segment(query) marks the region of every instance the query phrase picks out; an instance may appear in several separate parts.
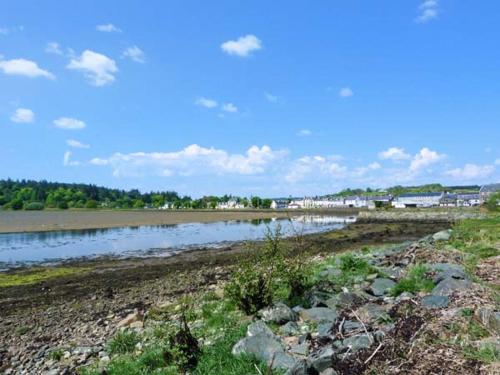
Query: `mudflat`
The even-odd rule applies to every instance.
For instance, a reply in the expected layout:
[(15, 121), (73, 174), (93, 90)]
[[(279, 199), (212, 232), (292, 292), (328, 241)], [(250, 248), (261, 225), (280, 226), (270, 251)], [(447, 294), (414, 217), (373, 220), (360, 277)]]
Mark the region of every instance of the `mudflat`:
[[(64, 230), (94, 229), (148, 225), (170, 225), (184, 223), (193, 223), (238, 220), (248, 220), (272, 218), (284, 218), (297, 215), (302, 215), (306, 211), (283, 211), (261, 210), (216, 211), (202, 210), (177, 211), (147, 210), (72, 210), (64, 211), (0, 211), (0, 233), (7, 233)], [(339, 214), (351, 214), (356, 212), (350, 210), (330, 211)], [(315, 213), (311, 210), (306, 213)], [(328, 211), (321, 211), (323, 214)]]

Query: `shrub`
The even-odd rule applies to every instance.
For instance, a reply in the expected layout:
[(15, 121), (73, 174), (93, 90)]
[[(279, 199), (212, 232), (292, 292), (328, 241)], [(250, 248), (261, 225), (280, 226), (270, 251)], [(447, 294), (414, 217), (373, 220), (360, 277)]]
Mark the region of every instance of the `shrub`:
[(122, 331), (117, 334), (110, 342), (108, 346), (108, 351), (112, 354), (122, 354), (132, 352), (135, 348), (135, 347), (139, 340), (137, 333), (133, 331)]
[(67, 202), (63, 201), (62, 201), (58, 203), (57, 207), (60, 209), (68, 209), (69, 207)]
[(44, 204), (41, 202), (30, 202), (25, 206), (25, 210), (43, 210), (44, 208)]
[(85, 205), (85, 208), (90, 209), (96, 209), (98, 206), (98, 202), (95, 200), (88, 200)]
[(196, 367), (201, 352), (199, 346), (198, 341), (192, 334), (187, 323), (185, 312), (182, 313), (180, 326), (177, 332), (169, 336), (167, 340), (168, 347), (164, 354), (165, 362), (168, 364), (174, 364), (184, 373)]
[(15, 199), (10, 202), (10, 206), (12, 210), (21, 210), (23, 207), (23, 201), (19, 199)]
[(58, 348), (59, 349), (55, 349), (49, 352), (49, 358), (55, 361), (60, 361), (63, 357), (64, 352), (62, 349)]
[(419, 264), (410, 268), (406, 277), (400, 280), (394, 287), (390, 293), (394, 296), (398, 296), (404, 292), (415, 293), (422, 291), (430, 292), (435, 286), (432, 280), (427, 276), (428, 268), (423, 265)]
[(499, 192), (492, 194), (486, 202), (485, 204), (487, 209), (492, 212), (500, 211), (500, 192)]

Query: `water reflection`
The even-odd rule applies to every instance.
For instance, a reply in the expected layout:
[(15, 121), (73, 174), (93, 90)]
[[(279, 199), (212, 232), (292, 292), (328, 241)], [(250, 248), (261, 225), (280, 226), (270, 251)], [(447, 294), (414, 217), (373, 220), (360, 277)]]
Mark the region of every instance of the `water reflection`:
[(25, 233), (0, 234), (0, 268), (19, 265), (23, 263), (44, 262), (81, 257), (89, 257), (102, 255), (121, 256), (129, 255), (139, 256), (150, 255), (167, 256), (182, 250), (203, 247), (216, 247), (240, 241), (263, 239), (268, 228), (274, 230), (279, 223), (284, 235), (288, 236), (298, 232), (305, 234), (340, 229), (348, 223), (355, 221), (355, 217), (344, 217), (309, 215), (305, 215), (286, 219), (272, 219), (238, 220), (209, 223), (191, 223), (172, 225), (162, 225), (98, 229)]

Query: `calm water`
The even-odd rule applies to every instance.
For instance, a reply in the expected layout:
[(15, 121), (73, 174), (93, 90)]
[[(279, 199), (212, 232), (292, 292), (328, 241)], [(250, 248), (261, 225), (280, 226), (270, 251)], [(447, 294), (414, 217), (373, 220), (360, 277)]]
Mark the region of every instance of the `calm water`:
[(23, 233), (0, 234), (0, 268), (9, 268), (25, 264), (50, 262), (82, 257), (93, 257), (102, 255), (115, 256), (143, 256), (147, 255), (162, 256), (168, 256), (183, 250), (202, 247), (218, 247), (241, 241), (264, 239), (267, 228), (274, 229), (279, 223), (285, 236), (289, 236), (296, 232), (307, 234), (340, 229), (348, 223), (356, 220), (352, 217), (316, 216), (300, 216), (290, 219), (278, 219), (243, 221), (228, 221), (209, 223), (195, 223), (172, 225), (129, 227), (105, 229)]

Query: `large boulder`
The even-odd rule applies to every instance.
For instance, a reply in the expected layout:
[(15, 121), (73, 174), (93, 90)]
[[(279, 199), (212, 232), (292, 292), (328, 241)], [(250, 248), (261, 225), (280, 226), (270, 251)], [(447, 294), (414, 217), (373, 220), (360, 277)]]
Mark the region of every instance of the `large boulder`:
[(426, 265), (428, 268), (436, 273), (432, 281), (437, 284), (443, 280), (448, 278), (461, 279), (468, 279), (468, 277), (461, 265), (449, 263), (434, 263)]
[(432, 235), (432, 239), (435, 241), (447, 241), (450, 239), (452, 231), (450, 230), (443, 230)]
[(427, 309), (437, 309), (447, 307), (449, 303), (449, 299), (447, 296), (439, 295), (431, 295), (433, 294), (423, 297), (421, 302), (423, 307)]
[(232, 354), (237, 356), (240, 355), (247, 355), (268, 363), (275, 357), (276, 353), (284, 353), (284, 346), (280, 340), (275, 337), (272, 337), (266, 334), (261, 333), (253, 336), (246, 337), (237, 342), (232, 349)]
[(283, 335), (288, 336), (295, 336), (299, 334), (300, 334), (301, 331), (299, 325), (295, 322), (289, 322), (284, 325), (280, 327), (280, 330)]
[(332, 367), (335, 354), (334, 350), (330, 347), (324, 347), (319, 350), (308, 357), (308, 361), (310, 362), (312, 366), (317, 372), (321, 372), (331, 367)]
[(313, 307), (313, 308), (301, 310), (299, 314), (305, 321), (312, 321), (317, 323), (328, 322), (335, 322), (339, 314), (335, 310), (325, 307)]
[(376, 278), (370, 287), (369, 290), (374, 296), (382, 296), (390, 292), (391, 289), (395, 286), (395, 282), (392, 280), (385, 278)]
[(271, 322), (279, 324), (283, 324), (292, 321), (296, 321), (298, 317), (297, 313), (289, 307), (283, 303), (279, 302), (274, 305), (270, 307), (260, 310), (259, 314), (264, 322)]
[(448, 296), (452, 294), (458, 290), (465, 290), (471, 286), (471, 281), (467, 280), (451, 278), (446, 278), (439, 283), (432, 291), (432, 295), (437, 295)]
[(266, 335), (271, 337), (275, 337), (274, 333), (272, 331), (262, 320), (258, 320), (248, 325), (247, 330), (247, 336), (249, 337), (258, 335), (263, 334), (261, 335)]

